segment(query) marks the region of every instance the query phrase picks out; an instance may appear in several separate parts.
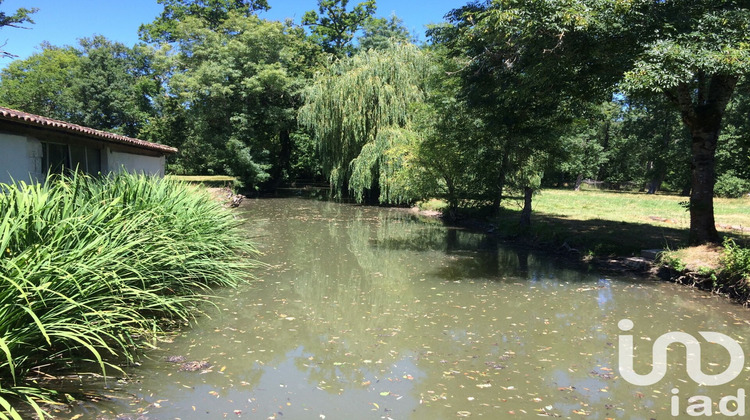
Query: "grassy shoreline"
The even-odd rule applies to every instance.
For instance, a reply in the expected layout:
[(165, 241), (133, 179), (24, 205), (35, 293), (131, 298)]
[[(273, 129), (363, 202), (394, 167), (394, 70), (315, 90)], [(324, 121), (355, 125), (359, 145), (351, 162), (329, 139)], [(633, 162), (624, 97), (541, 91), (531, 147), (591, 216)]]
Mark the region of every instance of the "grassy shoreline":
[[(666, 251), (653, 268), (652, 273), (664, 279), (727, 295), (743, 305), (750, 305), (750, 255), (745, 253), (750, 245), (750, 198), (732, 199), (715, 199), (715, 217), (721, 235), (733, 241), (729, 255), (722, 246), (709, 249), (696, 249), (688, 247), (689, 215), (684, 206), (687, 197), (663, 194), (650, 195), (643, 193), (590, 190), (580, 191), (547, 189), (534, 196), (531, 231), (521, 233), (518, 228), (521, 206), (517, 199), (505, 199), (499, 216), (487, 218), (479, 214), (470, 214), (458, 223), (482, 231), (487, 231), (506, 239), (554, 252), (567, 254), (570, 259), (598, 264), (603, 267), (624, 267), (628, 258), (640, 256), (641, 250), (662, 249)], [(437, 199), (419, 204), (425, 214), (436, 214), (447, 205)]]
[(243, 239), (239, 221), (204, 191), (176, 181), (123, 174), (99, 179), (83, 176), (61, 177), (41, 185), (0, 185), (0, 280), (3, 284), (0, 290), (0, 419), (20, 419), (22, 411), (31, 409), (43, 417), (41, 404), (61, 399), (53, 390), (42, 389), (30, 379), (30, 372), (75, 371), (76, 366), (93, 363), (103, 375), (118, 370), (120, 362), (134, 360), (162, 329), (172, 324), (188, 322), (201, 312), (197, 307), (207, 300), (214, 286), (233, 286), (249, 278), (248, 272), (255, 264), (251, 258), (257, 253), (250, 243)]

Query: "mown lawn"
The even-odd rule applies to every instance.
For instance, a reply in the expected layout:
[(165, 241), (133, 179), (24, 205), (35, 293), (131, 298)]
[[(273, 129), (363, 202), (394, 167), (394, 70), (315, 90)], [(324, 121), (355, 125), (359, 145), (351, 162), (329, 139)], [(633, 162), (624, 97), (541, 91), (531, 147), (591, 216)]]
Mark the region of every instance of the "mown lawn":
[[(557, 246), (564, 244), (579, 251), (582, 255), (597, 256), (621, 256), (638, 255), (642, 249), (668, 248), (675, 249), (687, 246), (689, 215), (684, 205), (688, 197), (662, 194), (650, 195), (635, 192), (544, 190), (534, 197), (531, 238)], [(715, 199), (715, 216), (718, 225), (750, 228), (750, 197), (739, 199)], [(519, 235), (517, 224), (522, 202), (512, 199), (503, 200), (503, 212), (494, 220), (502, 233), (512, 236)], [(719, 228), (722, 234), (734, 237), (744, 242), (750, 240), (749, 232)]]

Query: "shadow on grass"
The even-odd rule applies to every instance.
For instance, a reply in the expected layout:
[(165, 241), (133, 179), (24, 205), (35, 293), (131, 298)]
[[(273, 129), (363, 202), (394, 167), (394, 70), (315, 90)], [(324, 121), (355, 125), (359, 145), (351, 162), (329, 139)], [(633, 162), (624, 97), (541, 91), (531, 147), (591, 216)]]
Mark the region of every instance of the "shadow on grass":
[(524, 236), (536, 242), (547, 243), (552, 246), (570, 248), (578, 251), (582, 254), (599, 257), (640, 255), (640, 251), (646, 249), (676, 249), (687, 245), (688, 233), (687, 229), (643, 223), (621, 222), (601, 219), (577, 220), (540, 213), (532, 214), (532, 229), (524, 235), (519, 229), (518, 222), (520, 215), (519, 211), (504, 209), (501, 214), (492, 219), (502, 236), (518, 238)]
[[(520, 232), (518, 224), (520, 211), (503, 209), (499, 215), (490, 220), (496, 225), (500, 235), (512, 238), (521, 238), (525, 236), (531, 240), (557, 247), (569, 247), (578, 251), (583, 255), (599, 257), (640, 255), (640, 251), (646, 249), (676, 249), (688, 246), (689, 229), (645, 223), (623, 222), (600, 219), (578, 220), (537, 212), (532, 215), (532, 226), (529, 232)], [(737, 233), (721, 231), (720, 236), (733, 238), (742, 242), (747, 242), (749, 236)]]

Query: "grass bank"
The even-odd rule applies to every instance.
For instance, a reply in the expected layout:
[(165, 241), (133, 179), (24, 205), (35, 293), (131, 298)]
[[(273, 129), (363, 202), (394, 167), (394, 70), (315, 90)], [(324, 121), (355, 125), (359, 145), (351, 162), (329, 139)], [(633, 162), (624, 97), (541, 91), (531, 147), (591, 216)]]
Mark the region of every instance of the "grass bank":
[[(579, 251), (584, 256), (598, 257), (639, 255), (642, 249), (676, 249), (686, 247), (688, 242), (689, 215), (684, 204), (689, 198), (682, 196), (625, 192), (597, 191), (545, 190), (534, 196), (531, 234), (537, 241), (564, 244)], [(715, 213), (716, 221), (722, 234), (735, 238), (740, 242), (750, 239), (750, 198), (737, 199), (715, 199)], [(516, 235), (521, 202), (509, 199), (503, 201), (504, 211), (492, 221), (508, 236)], [(744, 227), (745, 231), (729, 229), (730, 225), (735, 228)]]
[(205, 192), (175, 181), (130, 175), (118, 175), (98, 180), (84, 176), (62, 177), (42, 185), (0, 185), (0, 312), (0, 419), (21, 419), (18, 408), (36, 410), (41, 417), (40, 403), (57, 399), (55, 391), (40, 388), (33, 379), (45, 373), (75, 372), (77, 367), (93, 363), (102, 375), (118, 370), (121, 363), (133, 360), (144, 347), (148, 347), (163, 328), (189, 321), (199, 313), (198, 305), (206, 300), (212, 286), (233, 286), (247, 278), (255, 250), (242, 236), (238, 220)]
[[(661, 194), (651, 195), (643, 193), (590, 190), (586, 191), (556, 190), (544, 190), (533, 197), (532, 231), (521, 233), (518, 229), (521, 207), (521, 200), (505, 199), (499, 215), (487, 221), (494, 225), (493, 231), (506, 238), (518, 238), (546, 248), (571, 253), (584, 260), (637, 256), (645, 249), (665, 249), (662, 260), (669, 279), (729, 296), (747, 306), (750, 302), (750, 201), (748, 197), (737, 199), (715, 199), (715, 218), (720, 232), (726, 239), (724, 246), (688, 247), (689, 215), (685, 205), (688, 197)], [(431, 200), (421, 204), (420, 208), (428, 212), (445, 208), (446, 204), (438, 200)]]

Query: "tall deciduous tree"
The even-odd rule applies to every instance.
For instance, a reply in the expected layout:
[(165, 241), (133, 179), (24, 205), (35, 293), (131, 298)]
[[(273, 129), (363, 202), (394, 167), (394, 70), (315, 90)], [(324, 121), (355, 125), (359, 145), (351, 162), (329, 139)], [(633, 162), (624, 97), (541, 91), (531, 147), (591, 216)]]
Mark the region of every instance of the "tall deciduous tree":
[(354, 50), (351, 44), (355, 34), (372, 17), (376, 10), (376, 0), (366, 0), (353, 7), (351, 11), (347, 10), (349, 0), (318, 0), (318, 11), (312, 10), (305, 13), (302, 19), (303, 25), (311, 26), (313, 36), (325, 51), (340, 57), (351, 54)]
[(0, 74), (0, 101), (4, 106), (57, 119), (70, 121), (76, 108), (76, 101), (73, 88), (80, 63), (80, 52), (72, 47), (55, 47), (46, 43), (40, 52), (34, 54), (23, 60), (16, 60), (9, 64)]
[(385, 50), (370, 50), (333, 63), (322, 73), (316, 77), (314, 83), (304, 92), (305, 104), (300, 111), (300, 121), (313, 132), (319, 147), (325, 171), (329, 176), (333, 189), (340, 193), (347, 188), (353, 193), (358, 201), (364, 201), (368, 194), (379, 199), (380, 203), (395, 203), (407, 201), (411, 198), (407, 189), (399, 180), (398, 172), (408, 163), (408, 154), (418, 140), (413, 129), (412, 108), (424, 100), (425, 77), (429, 64), (422, 52), (412, 44), (400, 44)]
[[(703, 0), (690, 2), (636, 2), (615, 16), (598, 3), (596, 13), (603, 17), (611, 16), (612, 23), (626, 26), (645, 17), (649, 36), (627, 38), (637, 49), (638, 54), (625, 70), (625, 86), (633, 91), (646, 90), (663, 93), (680, 111), (683, 121), (690, 131), (692, 158), (692, 189), (690, 197), (690, 244), (719, 243), (719, 236), (715, 227), (713, 201), (715, 177), (715, 157), (724, 115), (738, 82), (750, 69), (750, 2), (731, 0)], [(608, 31), (615, 25), (607, 25)]]
[(495, 193), (492, 210), (498, 211), (505, 185), (510, 181), (515, 188), (524, 192), (524, 209), (521, 220), (521, 225), (528, 225), (533, 193), (540, 185), (540, 175), (548, 158), (559, 146), (558, 138), (575, 110), (565, 89), (550, 90), (547, 83), (551, 75), (561, 73), (574, 74), (578, 68), (569, 67), (545, 54), (543, 50), (556, 47), (551, 40), (530, 40), (522, 35), (524, 30), (539, 24), (531, 15), (515, 14), (494, 4), (471, 4), (448, 14), (449, 25), (434, 27), (430, 32), (434, 42), (443, 46), (465, 63), (460, 72), (462, 81), (461, 96), (486, 125), (485, 146), (495, 154), (494, 168), (496, 168)]
[(358, 38), (359, 46), (360, 50), (377, 49), (386, 49), (390, 47), (393, 42), (416, 42), (408, 29), (403, 25), (403, 20), (393, 14), (388, 18), (371, 18), (365, 21), (363, 25), (363, 35)]
[(144, 46), (129, 48), (120, 43), (110, 41), (103, 37), (81, 39), (79, 48), (44, 45), (42, 51), (22, 60), (15, 61), (3, 70), (0, 82), (0, 101), (3, 105), (21, 110), (134, 137), (139, 136), (150, 118), (154, 115), (153, 99), (161, 87), (159, 80), (152, 74), (151, 63), (154, 51)]
[(269, 10), (268, 0), (156, 0), (164, 6), (164, 10), (153, 22), (141, 25), (139, 32), (141, 39), (148, 42), (175, 42), (178, 36), (175, 32), (177, 23), (183, 21), (189, 17), (200, 19), (210, 28), (217, 29), (223, 22), (229, 18), (229, 12), (235, 12), (248, 16), (258, 11)]
[(177, 51), (165, 58), (170, 76), (166, 95), (158, 99), (161, 117), (151, 132), (169, 139), (181, 152), (173, 166), (176, 171), (185, 173), (234, 175), (243, 180), (249, 188), (257, 188), (272, 178), (282, 177), (289, 168), (292, 150), (291, 133), (296, 127), (296, 110), (299, 105), (298, 92), (308, 74), (315, 65), (317, 46), (307, 41), (303, 29), (260, 19), (256, 16), (231, 11), (227, 19), (216, 28), (201, 18), (189, 17), (174, 26), (181, 37), (176, 41)]
[[(607, 90), (613, 91), (618, 83), (629, 92), (647, 91), (663, 93), (679, 110), (692, 138), (692, 185), (690, 201), (690, 244), (719, 242), (713, 215), (713, 189), (715, 174), (715, 154), (725, 111), (738, 82), (750, 69), (750, 2), (734, 0), (663, 1), (641, 0), (613, 2), (601, 0), (559, 1), (555, 0), (495, 0), (454, 11), (464, 20), (458, 26), (479, 27), (482, 31), (468, 32), (466, 38), (489, 47), (475, 56), (477, 63), (489, 63), (485, 58), (494, 58), (486, 69), (497, 69), (517, 65), (519, 56), (508, 50), (516, 44), (526, 57), (536, 57), (538, 65), (526, 65), (524, 73), (542, 82), (550, 92), (566, 91), (580, 100)], [(490, 25), (474, 24), (472, 13)]]
[(72, 112), (72, 120), (83, 125), (120, 133), (128, 136), (137, 137), (154, 114), (153, 101), (162, 88), (159, 83), (157, 76), (152, 74), (151, 62), (153, 58), (153, 49), (142, 45), (131, 48), (119, 42), (113, 42), (101, 36), (85, 38), (80, 41), (80, 57), (75, 79), (72, 87), (80, 110)]

